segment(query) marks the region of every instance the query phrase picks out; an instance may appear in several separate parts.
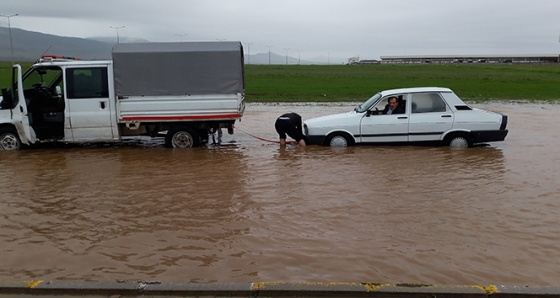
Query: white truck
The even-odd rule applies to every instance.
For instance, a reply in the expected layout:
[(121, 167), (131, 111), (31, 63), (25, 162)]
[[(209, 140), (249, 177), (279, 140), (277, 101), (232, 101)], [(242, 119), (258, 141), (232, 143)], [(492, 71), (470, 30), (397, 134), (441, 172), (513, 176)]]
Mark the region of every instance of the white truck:
[(208, 135), (225, 128), (232, 134), (235, 121), (243, 117), (245, 92), (243, 50), (241, 42), (183, 42), (179, 43), (119, 43), (113, 48), (111, 61), (89, 61), (57, 56), (43, 56), (24, 73), (20, 65), (13, 65), (11, 88), (2, 89), (0, 101), (0, 150), (19, 150), (22, 146), (45, 142), (82, 143), (103, 142), (117, 142), (128, 136), (165, 136), (165, 146), (172, 148), (196, 147), (207, 141)]

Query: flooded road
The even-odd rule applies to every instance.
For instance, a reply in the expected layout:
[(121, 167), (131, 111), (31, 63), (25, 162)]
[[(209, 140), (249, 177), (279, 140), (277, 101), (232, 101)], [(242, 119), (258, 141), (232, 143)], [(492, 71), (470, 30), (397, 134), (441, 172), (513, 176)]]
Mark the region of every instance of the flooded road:
[(510, 132), (506, 140), (483, 147), (455, 150), (444, 147), (364, 147), (334, 148), (313, 146), (280, 148), (277, 144), (256, 139), (246, 133), (275, 141), (274, 119), (286, 111), (296, 111), (306, 118), (354, 109), (350, 104), (250, 104), (234, 136), (224, 134), (222, 145), (188, 150), (171, 150), (156, 142), (121, 145), (46, 148), (0, 153), (0, 277), (4, 280), (75, 280), (96, 281), (137, 280), (172, 282), (213, 282), (310, 281), (416, 283), (447, 285), (466, 284), (486, 284), (559, 286), (560, 275), (560, 106), (553, 104), (488, 103), (473, 106), (508, 114)]

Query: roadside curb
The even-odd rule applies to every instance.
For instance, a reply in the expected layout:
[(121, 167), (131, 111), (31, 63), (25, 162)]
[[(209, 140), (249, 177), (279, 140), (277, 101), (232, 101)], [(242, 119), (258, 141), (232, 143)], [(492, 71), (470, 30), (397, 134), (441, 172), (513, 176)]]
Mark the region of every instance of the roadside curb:
[(0, 282), (0, 297), (54, 297), (58, 296), (87, 297), (152, 297), (156, 296), (175, 297), (197, 297), (201, 296), (210, 297), (284, 297), (288, 296), (309, 297), (331, 296), (346, 297), (488, 297), (560, 297), (560, 287), (550, 287), (489, 285), (485, 286), (474, 285), (454, 286), (443, 286), (420, 284), (392, 284), (363, 282), (359, 283), (295, 282), (220, 283), (163, 283), (155, 281), (85, 282), (42, 281), (34, 281), (10, 282)]

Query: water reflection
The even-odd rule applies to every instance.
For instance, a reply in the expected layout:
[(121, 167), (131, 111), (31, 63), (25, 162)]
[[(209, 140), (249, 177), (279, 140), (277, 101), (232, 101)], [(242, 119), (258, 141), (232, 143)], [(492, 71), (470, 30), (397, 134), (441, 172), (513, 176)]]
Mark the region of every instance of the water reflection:
[[(132, 263), (131, 254), (142, 264), (146, 258), (159, 259), (155, 263), (175, 263), (182, 258), (191, 259), (204, 265), (211, 264), (216, 257), (207, 254), (214, 246), (227, 245), (228, 239), (246, 232), (250, 226), (244, 223), (242, 214), (245, 203), (244, 179), (247, 175), (243, 153), (235, 148), (177, 151), (161, 149), (127, 148), (100, 148), (90, 149), (79, 148), (68, 150), (45, 150), (22, 156), (18, 163), (3, 163), (3, 172), (14, 172), (9, 188), (3, 188), (3, 198), (12, 198), (7, 203), (14, 206), (14, 213), (5, 214), (11, 224), (17, 224), (18, 233), (12, 237), (26, 239), (32, 247), (50, 246), (62, 253), (67, 253), (73, 256), (98, 256), (96, 263), (104, 263), (101, 260)], [(190, 255), (157, 257), (152, 249), (166, 251), (173, 247), (178, 248), (176, 239), (192, 242), (188, 246), (191, 250), (204, 252), (201, 256)], [(154, 270), (145, 268), (148, 273), (158, 275), (164, 269)], [(115, 248), (125, 249), (128, 253), (115, 253)], [(151, 247), (148, 254), (137, 253)], [(127, 264), (133, 268), (144, 268), (140, 265)], [(173, 240), (167, 245), (168, 237)], [(223, 226), (226, 221), (231, 224)]]

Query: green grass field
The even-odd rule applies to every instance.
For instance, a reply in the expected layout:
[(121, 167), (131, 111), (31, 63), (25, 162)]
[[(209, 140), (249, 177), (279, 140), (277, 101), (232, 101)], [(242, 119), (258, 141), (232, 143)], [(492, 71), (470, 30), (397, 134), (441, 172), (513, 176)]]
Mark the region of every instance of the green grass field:
[(560, 100), (560, 64), (526, 65), (461, 64), (436, 65), (432, 64), (408, 65), (382, 64), (384, 65), (366, 65), (306, 66), (302, 65), (270, 66), (248, 65), (246, 69), (247, 101), (362, 101), (381, 90), (394, 88), (427, 86), (448, 87), (452, 89), (462, 98), (472, 100), (524, 99), (531, 100)]
[[(560, 100), (560, 64), (519, 64), (513, 65), (491, 64), (429, 64), (407, 65), (384, 64), (377, 65), (247, 65), (245, 70), (247, 101), (260, 102), (356, 101), (363, 101), (380, 90), (405, 87), (435, 86), (452, 88), (461, 98), (468, 100), (509, 100), (513, 99), (534, 100)], [(5, 87), (9, 85), (11, 73), (9, 62), (0, 62), (0, 86)], [(24, 69), (31, 63), (23, 63)]]

